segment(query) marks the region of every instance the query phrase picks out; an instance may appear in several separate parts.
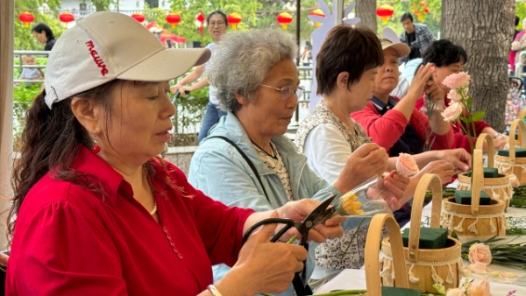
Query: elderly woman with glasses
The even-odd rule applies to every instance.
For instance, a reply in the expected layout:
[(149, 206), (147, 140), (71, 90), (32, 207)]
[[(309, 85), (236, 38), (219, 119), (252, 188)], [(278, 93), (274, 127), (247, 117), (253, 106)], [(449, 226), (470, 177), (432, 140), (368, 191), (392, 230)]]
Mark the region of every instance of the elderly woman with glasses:
[[(263, 211), (277, 208), (288, 201), (309, 198), (324, 200), (333, 195), (340, 196), (358, 185), (350, 165), (346, 165), (332, 185), (317, 176), (308, 166), (306, 157), (298, 152), (290, 140), (284, 135), (296, 109), (298, 99), (303, 93), (294, 60), (297, 50), (294, 39), (288, 34), (280, 30), (253, 30), (245, 32), (234, 32), (225, 35), (222, 42), (216, 49), (212, 58), (209, 80), (216, 88), (221, 107), (228, 111), (227, 116), (223, 117), (211, 130), (207, 139), (203, 141), (193, 156), (190, 167), (189, 180), (195, 187), (231, 206), (235, 206)], [(403, 196), (408, 180), (386, 177), (385, 187), (391, 192), (386, 198), (390, 203)], [(378, 166), (385, 170), (387, 163), (387, 154), (381, 149), (378, 154)], [(213, 267), (216, 280), (224, 275), (229, 267), (222, 265)], [(313, 248), (312, 246), (310, 259), (307, 263), (307, 279), (313, 268)], [(299, 294), (310, 295), (310, 291), (295, 291)], [(284, 295), (293, 295), (292, 285), (288, 291)]]

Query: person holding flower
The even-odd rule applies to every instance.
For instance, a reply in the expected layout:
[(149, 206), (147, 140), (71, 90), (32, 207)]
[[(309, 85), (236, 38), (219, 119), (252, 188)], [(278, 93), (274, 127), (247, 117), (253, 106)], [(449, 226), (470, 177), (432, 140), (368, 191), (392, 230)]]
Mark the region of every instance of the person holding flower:
[[(349, 158), (332, 185), (316, 175), (310, 168), (304, 155), (298, 152), (293, 143), (285, 135), (304, 87), (299, 86), (300, 81), (294, 59), (297, 52), (297, 46), (292, 36), (282, 30), (266, 30), (241, 31), (227, 33), (214, 52), (208, 77), (211, 84), (215, 86), (221, 107), (229, 112), (210, 131), (209, 136), (198, 148), (192, 158), (189, 173), (189, 181), (197, 188), (231, 206), (237, 206), (262, 211), (278, 208), (288, 201), (309, 198), (324, 200), (335, 194), (338, 198), (358, 185), (353, 159)], [(389, 192), (381, 197), (398, 200), (402, 198), (408, 184), (403, 177), (387, 176), (384, 183)], [(372, 155), (370, 160), (375, 162), (375, 170), (383, 172), (387, 163), (387, 156), (383, 149), (377, 147), (369, 150)], [(216, 279), (221, 278), (229, 268), (225, 265), (217, 265), (214, 269)], [(307, 279), (314, 268), (313, 259), (314, 248), (308, 248), (312, 255), (307, 262)], [(293, 295), (292, 286), (285, 295)]]
[[(507, 144), (507, 137), (496, 131), (488, 124), (482, 120), (476, 120), (472, 124), (460, 123), (454, 120), (463, 112), (460, 104), (454, 104), (453, 107), (449, 108), (452, 102), (459, 102), (460, 96), (455, 90), (469, 82), (469, 76), (462, 72), (463, 65), (467, 63), (468, 59), (466, 52), (460, 45), (457, 45), (446, 39), (435, 41), (429, 45), (423, 55), (422, 65), (432, 63), (436, 66), (436, 70), (432, 78), (439, 86), (444, 94), (442, 104), (435, 106), (439, 109), (444, 108), (444, 118), (450, 121), (454, 132), (453, 148), (463, 148), (471, 152), (470, 137), (473, 142), (482, 133), (486, 133), (493, 137), (493, 142), (495, 149), (501, 149)], [(429, 102), (424, 99), (424, 94), (418, 100), (415, 105), (422, 113), (427, 115)], [(453, 74), (460, 74), (452, 76), (447, 81), (446, 78)], [(467, 86), (464, 90), (467, 97)], [(434, 113), (431, 117), (435, 117)]]
[[(212, 199), (190, 185), (181, 170), (157, 156), (170, 138), (171, 120), (176, 110), (168, 95), (170, 80), (182, 75), (191, 67), (203, 64), (210, 56), (209, 49), (167, 49), (147, 30), (132, 18), (120, 13), (106, 11), (90, 14), (64, 33), (54, 46), (47, 64), (44, 91), (37, 96), (29, 110), (22, 138), (23, 145), (14, 168), (12, 206), (7, 220), (11, 243), (9, 260), (0, 255), (0, 261), (7, 261), (6, 295), (182, 295), (186, 296), (243, 295), (281, 292), (287, 288), (295, 273), (302, 269), (308, 254), (302, 247), (283, 243), (270, 243), (269, 239), (277, 229), (275, 225), (268, 225), (251, 235), (243, 246), (243, 233), (259, 220), (270, 217), (287, 217), (297, 221), (303, 220), (320, 202), (309, 199), (287, 203), (270, 211), (255, 212), (251, 209), (230, 207)], [(308, 237), (318, 242), (343, 233), (341, 226), (342, 217), (336, 216), (311, 230)], [(233, 266), (231, 272), (213, 285), (211, 264), (224, 263)], [(284, 240), (295, 233), (285, 233)]]
[(429, 79), (435, 71), (434, 65), (430, 64), (419, 67), (406, 96), (402, 99), (390, 95), (391, 91), (397, 86), (399, 74), (397, 59), (408, 54), (409, 48), (403, 43), (395, 43), (382, 37), (381, 44), (383, 49), (384, 61), (378, 69), (378, 73), (375, 78), (375, 86), (372, 99), (366, 98), (368, 102), (363, 109), (355, 111), (350, 116), (363, 127), (367, 134), (373, 141), (386, 149), (391, 157), (395, 157), (402, 153), (413, 154), (420, 168), (422, 168), (433, 160), (445, 160), (451, 163), (458, 169), (464, 171), (470, 170), (470, 156), (462, 149), (452, 149), (454, 137), (449, 123), (443, 120), (439, 111), (435, 111), (438, 115), (433, 117), (431, 122), (415, 108), (415, 103), (424, 91), (439, 100), (443, 95), (442, 91), (435, 82)]
[[(307, 157), (309, 165), (315, 173), (329, 182), (336, 181), (340, 172), (344, 169), (347, 159), (352, 159), (356, 181), (362, 183), (375, 176), (384, 174), (384, 167), (377, 167), (374, 157), (379, 145), (371, 141), (361, 126), (349, 116), (353, 112), (362, 110), (373, 95), (375, 74), (383, 67), (384, 55), (382, 47), (407, 48), (403, 44), (381, 43), (373, 31), (363, 27), (354, 28), (344, 25), (333, 27), (326, 37), (317, 56), (318, 61), (316, 75), (319, 87), (317, 92), (324, 97), (301, 123), (296, 134), (295, 144)], [(364, 263), (364, 242), (371, 218), (349, 217), (344, 227), (346, 231), (341, 238), (329, 239), (316, 248), (316, 266), (313, 276), (313, 285), (323, 284), (345, 268), (360, 269)], [(437, 173), (444, 183), (449, 182), (454, 174), (454, 166), (450, 163), (442, 160), (432, 161), (420, 171), (412, 156), (403, 153), (398, 157), (391, 157), (386, 169), (395, 178), (410, 178), (404, 197), (400, 202), (404, 203), (411, 199), (421, 176), (426, 173)]]

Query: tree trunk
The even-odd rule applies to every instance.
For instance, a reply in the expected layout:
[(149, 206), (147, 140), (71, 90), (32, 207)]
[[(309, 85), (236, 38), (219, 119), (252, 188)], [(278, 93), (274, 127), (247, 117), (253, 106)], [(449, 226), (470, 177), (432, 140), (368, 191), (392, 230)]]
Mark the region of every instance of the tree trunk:
[(494, 129), (501, 132), (505, 130), (504, 118), (507, 92), (509, 87), (508, 74), (508, 58), (514, 31), (515, 0), (494, 0), (490, 1), (470, 0), (444, 0), (442, 11), (442, 39), (449, 39), (456, 44), (463, 46), (468, 56), (468, 62), (464, 69), (471, 77), (469, 90), (474, 102), (474, 110), (481, 110), (486, 112), (485, 121), (491, 125)]
[(377, 28), (376, 5), (376, 0), (356, 0), (355, 12), (357, 17), (361, 19), (359, 25), (368, 27), (376, 33), (377, 33)]

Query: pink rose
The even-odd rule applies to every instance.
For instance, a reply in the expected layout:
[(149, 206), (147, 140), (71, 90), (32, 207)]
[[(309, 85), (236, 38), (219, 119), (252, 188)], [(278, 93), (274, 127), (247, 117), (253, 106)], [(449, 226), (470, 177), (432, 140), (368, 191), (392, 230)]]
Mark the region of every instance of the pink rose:
[(515, 174), (510, 174), (509, 177), (510, 183), (512, 187), (516, 188), (520, 186), (520, 182)]
[(451, 89), (448, 94), (447, 97), (448, 98), (452, 101), (455, 102), (460, 102), (462, 98), (462, 97), (459, 93), (458, 94), (456, 89)]
[(446, 77), (442, 83), (451, 89), (456, 89), (458, 88), (467, 86), (469, 83), (470, 77), (467, 73), (463, 72), (459, 72), (461, 73), (455, 73), (450, 75)]
[(486, 280), (482, 280), (477, 282), (472, 282), (468, 285), (467, 290), (467, 295), (470, 296), (491, 296), (490, 289), (490, 285), (488, 281)]
[(476, 273), (486, 273), (486, 267), (491, 263), (492, 259), (491, 251), (488, 246), (482, 243), (474, 243), (470, 248), (468, 257), (471, 264), (469, 267), (469, 269)]
[(465, 292), (463, 288), (452, 288), (454, 289), (449, 289), (446, 294), (446, 296), (465, 296)]
[(450, 121), (448, 122), (455, 121), (462, 113), (463, 109), (462, 104), (461, 104), (457, 102), (452, 102), (441, 114), (443, 117), (445, 121)]
[(418, 165), (417, 165), (415, 160), (412, 155), (405, 153), (400, 153), (396, 162), (396, 168), (398, 173), (403, 175), (410, 176), (417, 174), (419, 171)]

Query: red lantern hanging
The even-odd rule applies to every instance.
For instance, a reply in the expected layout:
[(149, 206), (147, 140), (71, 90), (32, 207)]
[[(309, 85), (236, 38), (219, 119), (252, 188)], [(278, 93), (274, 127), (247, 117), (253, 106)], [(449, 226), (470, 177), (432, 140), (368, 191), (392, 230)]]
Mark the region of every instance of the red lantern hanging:
[(175, 13), (170, 13), (166, 15), (166, 19), (167, 23), (171, 24), (172, 29), (174, 29), (176, 26), (176, 24), (180, 23), (181, 19), (180, 15)]
[[(318, 16), (324, 18), (326, 17), (324, 13), (321, 9), (316, 9), (312, 11), (309, 14), (309, 16)], [(321, 25), (320, 22), (315, 22), (315, 27), (319, 27)]]
[(232, 30), (236, 30), (237, 25), (242, 21), (241, 15), (239, 13), (233, 12), (227, 16), (227, 21), (230, 26), (231, 24)]
[(387, 23), (389, 17), (391, 17), (394, 13), (394, 8), (391, 6), (387, 4), (382, 4), (384, 5), (379, 6), (376, 11), (377, 16), (382, 18), (382, 21), (384, 24)]
[(29, 24), (33, 22), (35, 20), (35, 16), (33, 14), (26, 11), (26, 12), (21, 13), (18, 18), (19, 18), (20, 21), (24, 23), (24, 27), (27, 28), (29, 28)]
[(59, 20), (64, 23), (67, 28), (68, 23), (74, 21), (75, 19), (74, 15), (68, 12), (64, 12), (59, 15)]
[(137, 13), (135, 13), (131, 15), (131, 17), (140, 23), (144, 22), (145, 20), (145, 16), (143, 14)]
[(279, 14), (278, 14), (276, 18), (276, 20), (278, 23), (282, 25), (283, 30), (285, 30), (287, 29), (287, 25), (291, 23), (293, 20), (293, 19), (292, 15), (287, 12), (283, 12)]
[(201, 12), (199, 12), (196, 16), (196, 25), (197, 25), (199, 29), (199, 33), (202, 34), (203, 34), (203, 25), (205, 21), (205, 17), (203, 13)]

